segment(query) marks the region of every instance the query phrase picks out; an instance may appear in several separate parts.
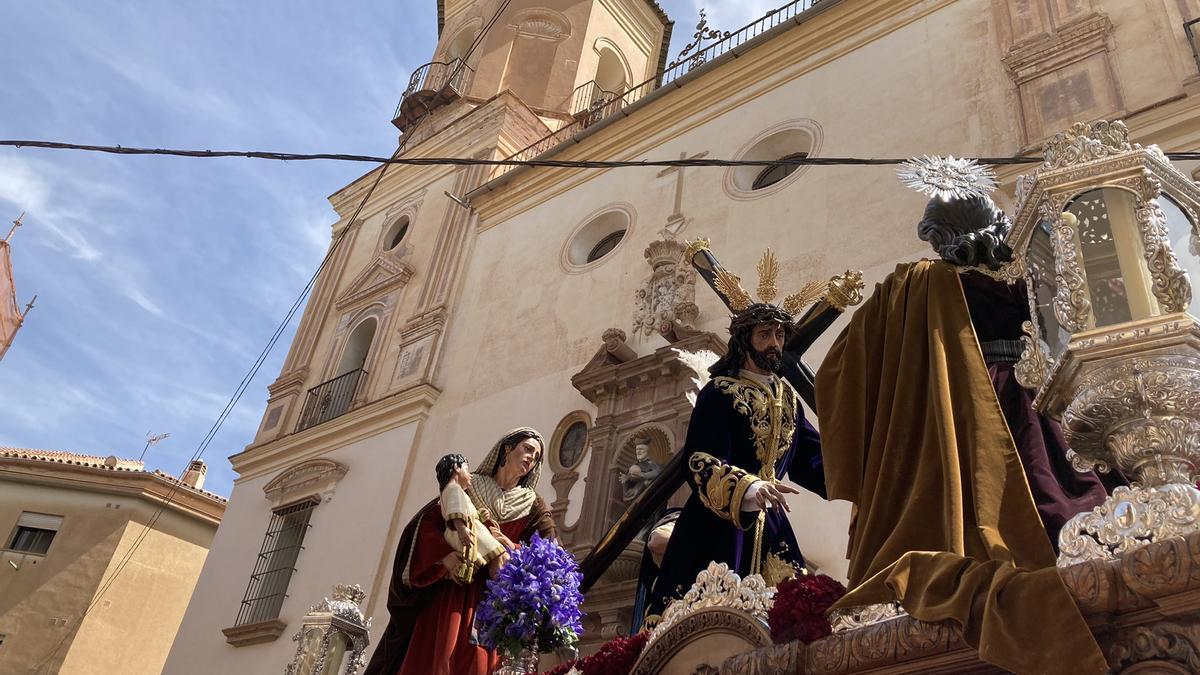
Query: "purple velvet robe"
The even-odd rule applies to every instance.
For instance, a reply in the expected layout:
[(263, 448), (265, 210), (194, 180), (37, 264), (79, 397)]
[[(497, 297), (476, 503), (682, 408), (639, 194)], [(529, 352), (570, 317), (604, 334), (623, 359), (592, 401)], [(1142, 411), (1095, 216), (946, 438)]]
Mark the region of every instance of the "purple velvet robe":
[[(742, 575), (750, 574), (758, 512), (740, 512), (741, 497), (755, 478), (768, 474), (758, 456), (761, 436), (768, 436), (769, 421), (764, 417), (763, 408), (754, 406), (753, 397), (765, 395), (767, 390), (745, 378), (717, 377), (699, 392), (683, 448), (685, 473), (692, 492), (677, 521), (646, 609), (646, 616), (659, 615), (670, 601), (682, 596), (711, 561), (723, 562)], [(774, 475), (782, 480), (785, 473), (792, 481), (824, 498), (825, 490), (818, 432), (805, 420), (802, 407), (794, 390), (776, 378), (783, 403), (783, 432), (775, 452)], [(805, 564), (786, 513), (776, 508), (767, 511), (759, 563), (772, 554), (797, 568)]]
[[(1018, 355), (1005, 348), (1019, 342), (1022, 335), (1022, 323), (1031, 319), (1024, 281), (1009, 285), (978, 273), (968, 272), (959, 275), (976, 335), (983, 350), (996, 394), (1023, 464), (1024, 471), (1044, 526), (1056, 550), (1059, 532), (1067, 520), (1078, 513), (1091, 510), (1107, 497), (1106, 485), (1095, 472), (1076, 472), (1066, 457), (1068, 446), (1059, 424), (1036, 411), (1033, 406), (1033, 393), (1019, 385), (1013, 373)], [(1114, 473), (1110, 480), (1113, 485), (1122, 484), (1124, 479)]]

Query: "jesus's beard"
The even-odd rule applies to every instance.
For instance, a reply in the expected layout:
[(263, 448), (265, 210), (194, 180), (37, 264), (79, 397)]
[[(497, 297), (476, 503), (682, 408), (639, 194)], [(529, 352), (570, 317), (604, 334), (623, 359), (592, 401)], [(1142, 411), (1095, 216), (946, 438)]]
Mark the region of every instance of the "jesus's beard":
[(763, 351), (751, 349), (750, 353), (750, 357), (756, 366), (765, 371), (771, 373), (778, 373), (782, 365), (782, 360), (781, 353), (774, 348)]

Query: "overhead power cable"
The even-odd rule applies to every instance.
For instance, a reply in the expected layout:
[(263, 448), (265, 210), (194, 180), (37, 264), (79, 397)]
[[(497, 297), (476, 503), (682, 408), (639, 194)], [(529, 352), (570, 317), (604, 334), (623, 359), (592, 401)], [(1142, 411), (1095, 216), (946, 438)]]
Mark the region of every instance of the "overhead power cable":
[[(293, 153), (262, 151), (201, 150), (92, 145), (33, 140), (0, 140), (0, 146), (83, 151), (125, 155), (152, 155), (197, 158), (245, 158), (284, 161), (301, 161), (324, 160), (410, 166), (517, 166), (599, 169), (638, 167), (724, 167), (896, 165), (906, 162), (908, 158), (812, 157), (748, 160), (709, 158), (651, 160), (594, 160), (504, 159), (438, 157), (389, 157), (342, 153)], [(1043, 162), (1042, 156), (977, 157), (972, 159), (982, 164), (999, 165), (1031, 164)], [(1200, 152), (1165, 152), (1171, 160), (1200, 160)]]
[[(307, 298), (320, 275), (327, 266), (351, 228), (346, 226), (333, 241), (324, 258), (269, 339), (267, 344), (245, 375), (222, 411), (191, 457), (189, 463), (198, 459), (203, 455), (278, 341), (296, 313)], [(177, 480), (172, 486), (145, 526), (111, 574), (101, 586), (87, 607), (74, 623), (73, 627), (81, 624), (84, 618), (97, 606), (104, 595), (124, 570), (144, 540), (152, 530), (164, 511), (172, 502), (182, 483)], [(475, 38), (462, 58), (458, 67), (447, 81), (452, 81), (481, 42), (485, 34), (512, 1), (504, 0), (491, 19)], [(347, 222), (354, 223), (384, 176), (390, 161), (384, 161), (380, 170)], [(412, 125), (388, 160), (395, 160), (404, 149), (414, 130), (420, 126), (430, 114), (431, 109), (427, 109)], [(73, 631), (68, 630), (49, 652), (42, 658), (34, 669), (35, 673), (41, 671), (53, 658)]]

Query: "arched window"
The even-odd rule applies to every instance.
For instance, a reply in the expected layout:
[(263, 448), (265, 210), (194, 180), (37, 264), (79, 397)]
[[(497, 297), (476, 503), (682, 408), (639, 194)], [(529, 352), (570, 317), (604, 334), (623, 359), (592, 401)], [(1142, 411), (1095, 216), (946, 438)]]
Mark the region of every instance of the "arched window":
[[(800, 166), (796, 165), (774, 165), (765, 168), (759, 172), (752, 184), (751, 190), (759, 190), (774, 185), (793, 173)], [(802, 159), (808, 156), (808, 152), (798, 152), (789, 154), (780, 159), (785, 160), (789, 160)]]
[(451, 62), (465, 57), (477, 34), (476, 28), (467, 28), (458, 32), (450, 42), (446, 51), (446, 61)]
[(356, 326), (347, 341), (335, 376), (340, 376), (364, 368), (377, 327), (377, 321), (373, 318), (369, 318)]
[(628, 86), (625, 66), (620, 56), (613, 49), (604, 48), (600, 53), (596, 74), (594, 79), (597, 85), (592, 94), (592, 104), (605, 103), (624, 93)]

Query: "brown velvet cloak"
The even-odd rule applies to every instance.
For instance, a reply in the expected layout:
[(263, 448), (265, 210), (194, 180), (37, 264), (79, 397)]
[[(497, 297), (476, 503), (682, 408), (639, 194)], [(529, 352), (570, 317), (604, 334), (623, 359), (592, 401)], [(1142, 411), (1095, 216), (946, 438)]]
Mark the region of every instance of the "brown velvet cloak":
[(1000, 408), (973, 329), (956, 268), (943, 262), (924, 261), (899, 265), (855, 315), (830, 350), (816, 377), (828, 498), (852, 501), (858, 508), (850, 535), (850, 593), (836, 605), (841, 608), (898, 600), (913, 617), (925, 621), (952, 620), (962, 627), (964, 639), (979, 649), (980, 659), (1018, 673), (1106, 673), (1107, 663), (1057, 571), (1053, 549), (1045, 533), (1012, 438)]

